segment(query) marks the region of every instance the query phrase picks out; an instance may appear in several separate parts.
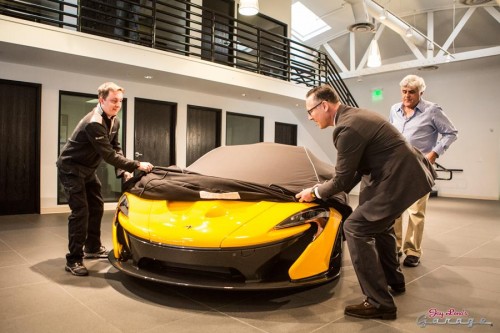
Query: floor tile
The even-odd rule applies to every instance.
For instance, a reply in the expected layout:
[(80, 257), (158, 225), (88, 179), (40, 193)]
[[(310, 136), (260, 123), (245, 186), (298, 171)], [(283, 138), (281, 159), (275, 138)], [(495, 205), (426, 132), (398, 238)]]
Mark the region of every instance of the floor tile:
[[(337, 280), (312, 288), (270, 292), (266, 291), (236, 292), (174, 287), (129, 277), (113, 268), (106, 259), (83, 260), (91, 275), (84, 277), (75, 277), (64, 270), (67, 247), (67, 214), (0, 216), (0, 326), (0, 331), (4, 333), (31, 332), (71, 333), (84, 332), (131, 332), (280, 333), (366, 332), (370, 333), (415, 332), (495, 332), (500, 324), (500, 217), (500, 206), (497, 201), (486, 201), (437, 197), (429, 200), (421, 263), (418, 267), (402, 267), (407, 283), (407, 292), (394, 298), (399, 311), (397, 320), (366, 320), (343, 316), (345, 305), (360, 303), (364, 298), (351, 262), (347, 245), (344, 249), (341, 274)], [(106, 211), (103, 218), (102, 238), (104, 246), (111, 248), (111, 223), (114, 211)], [(458, 318), (475, 321), (471, 327), (451, 323)], [(449, 313), (433, 324), (431, 313)], [(494, 326), (478, 324), (482, 317), (486, 323), (492, 322)], [(452, 310), (465, 312), (462, 316), (453, 315)], [(352, 204), (357, 206), (357, 197), (353, 197)]]

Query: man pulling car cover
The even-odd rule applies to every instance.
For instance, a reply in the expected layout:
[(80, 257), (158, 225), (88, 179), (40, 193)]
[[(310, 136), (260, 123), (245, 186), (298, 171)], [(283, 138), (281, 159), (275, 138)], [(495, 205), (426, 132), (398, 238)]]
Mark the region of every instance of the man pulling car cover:
[(327, 198), (341, 191), (348, 193), (358, 183), (362, 180), (358, 206), (344, 223), (344, 232), (354, 268), (366, 300), (359, 304), (345, 307), (345, 315), (363, 318), (397, 319), (397, 308), (388, 286), (393, 293), (405, 292), (405, 281), (399, 265), (396, 250), (396, 240), (393, 227), (395, 219), (414, 201), (431, 191), (435, 175), (429, 162), (418, 150), (409, 145), (403, 136), (386, 120), (375, 112), (342, 105), (335, 91), (328, 85), (312, 88), (306, 95), (306, 105), (309, 119), (315, 121), (320, 129), (333, 126), (333, 143), (337, 150), (337, 158), (334, 177), (326, 182), (304, 190), (296, 195), (300, 202), (309, 202), (315, 199)]
[(104, 205), (101, 190), (101, 183), (97, 176), (96, 171), (102, 160), (116, 167), (116, 175), (127, 180), (135, 169), (149, 173), (154, 167), (150, 162), (141, 162), (125, 158), (118, 139), (119, 125), (119, 120), (116, 116), (121, 109), (123, 99), (124, 89), (112, 82), (108, 82), (101, 85), (98, 89), (98, 98), (99, 102), (95, 108), (80, 120), (74, 131), (63, 148), (57, 161), (58, 174), (66, 195), (71, 212), (68, 219), (69, 253), (66, 254), (66, 261), (65, 270), (76, 276), (88, 276), (88, 270), (83, 264), (83, 258), (106, 258), (108, 253), (106, 249), (101, 243), (101, 220), (103, 215)]

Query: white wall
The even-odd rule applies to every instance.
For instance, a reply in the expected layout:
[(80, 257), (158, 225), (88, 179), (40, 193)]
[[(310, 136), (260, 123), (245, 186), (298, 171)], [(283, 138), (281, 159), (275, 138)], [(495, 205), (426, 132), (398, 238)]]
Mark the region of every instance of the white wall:
[(292, 0), (260, 0), (259, 3), (259, 8), (261, 13), (265, 15), (288, 25), (288, 37), (292, 36), (291, 35), (291, 8)]
[[(372, 109), (388, 117), (390, 106), (400, 101), (399, 83), (403, 77), (409, 74), (415, 74), (424, 78), (427, 88), (423, 98), (439, 104), (458, 129), (458, 139), (437, 162), (445, 167), (463, 169), (463, 173), (454, 173), (451, 181), (437, 181), (437, 189), (440, 196), (487, 199), (499, 200), (500, 196), (500, 109), (497, 99), (500, 93), (500, 56), (448, 63), (440, 66), (439, 70), (431, 71), (420, 71), (415, 69), (392, 72), (363, 77), (361, 82), (357, 79), (350, 79), (345, 82), (361, 107)], [(373, 89), (383, 89), (383, 101), (372, 101), (371, 94)]]
[[(45, 48), (49, 40), (51, 53), (40, 53), (63, 59), (77, 59), (97, 73), (105, 66), (111, 68), (118, 63), (133, 68), (140, 66), (153, 70), (177, 74), (188, 73), (190, 77), (212, 78), (224, 83), (262, 91), (270, 91), (274, 94), (287, 97), (285, 103), (272, 105), (223, 96), (234, 96), (223, 92), (211, 94), (142, 83), (136, 80), (118, 80), (109, 76), (84, 74), (18, 64), (16, 60), (3, 60), (4, 50), (0, 51), (0, 78), (42, 84), (41, 191), (41, 212), (57, 211), (56, 196), (57, 173), (55, 162), (57, 158), (59, 90), (87, 93), (95, 93), (98, 86), (104, 81), (113, 80), (125, 87), (128, 100), (127, 156), (132, 156), (133, 143), (134, 97), (153, 99), (178, 103), (177, 134), (177, 161), (181, 167), (185, 163), (186, 111), (187, 103), (265, 117), (264, 141), (274, 141), (274, 121), (298, 124), (298, 145), (307, 147), (321, 159), (334, 163), (337, 156), (331, 138), (332, 128), (319, 131), (313, 122), (308, 121), (302, 99), (307, 89), (250, 73), (154, 50), (150, 50), (75, 32), (59, 30), (55, 28), (10, 18), (1, 18), (0, 23), (0, 34), (0, 42), (39, 50)], [(424, 97), (440, 104), (459, 130), (459, 138), (438, 162), (449, 168), (462, 168), (465, 172), (455, 174), (453, 181), (438, 181), (439, 196), (448, 196), (499, 200), (500, 194), (500, 115), (495, 98), (499, 91), (500, 56), (464, 61), (443, 65), (436, 71), (423, 72), (408, 70), (366, 76), (359, 82), (355, 79), (347, 79), (347, 84), (359, 105), (387, 116), (391, 105), (400, 100), (399, 83), (404, 76), (411, 73), (423, 76), (429, 86)], [(384, 89), (384, 100), (377, 102), (371, 101), (371, 91), (375, 88)], [(297, 108), (287, 102), (299, 100)], [(48, 56), (42, 62), (53, 65)], [(96, 58), (108, 61), (99, 63)], [(222, 127), (225, 138), (225, 122)]]
[[(308, 146), (315, 155), (324, 160), (328, 160), (326, 154), (314, 144), (314, 140), (301, 124), (292, 111), (282, 107), (272, 106), (260, 103), (242, 102), (241, 100), (184, 90), (125, 81), (121, 80), (116, 82), (126, 89), (125, 96), (128, 100), (127, 110), (126, 156), (131, 158), (133, 154), (134, 97), (158, 100), (178, 103), (176, 136), (177, 144), (177, 164), (185, 168), (186, 148), (186, 117), (188, 104), (222, 109), (224, 114), (227, 111), (260, 116), (264, 116), (264, 141), (274, 142), (274, 122), (280, 122), (298, 124), (298, 129), (300, 145)], [(40, 163), (41, 183), (41, 213), (47, 213), (67, 210), (67, 206), (58, 206), (56, 198), (57, 188), (57, 171), (55, 163), (57, 158), (59, 96), (59, 90), (96, 94), (97, 88), (103, 82), (115, 79), (107, 77), (99, 77), (16, 64), (12, 63), (0, 62), (0, 79), (22, 81), (42, 84), (41, 123), (41, 159)], [(225, 143), (225, 118), (223, 115), (222, 134), (222, 142)], [(105, 208), (112, 209), (114, 204), (107, 204)]]

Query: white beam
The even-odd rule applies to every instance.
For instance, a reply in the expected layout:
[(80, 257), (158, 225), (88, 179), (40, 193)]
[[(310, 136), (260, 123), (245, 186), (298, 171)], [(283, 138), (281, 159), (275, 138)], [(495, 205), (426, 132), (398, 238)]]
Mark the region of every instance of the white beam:
[(355, 34), (352, 32), (350, 32), (349, 34), (350, 48), (349, 46), (350, 53), (349, 51), (350, 57), (350, 66), (351, 70), (355, 70), (356, 66), (355, 59)]
[(434, 12), (428, 12), (427, 15), (427, 36), (429, 39), (429, 41), (427, 41), (427, 58), (429, 59), (433, 57), (434, 53), (434, 43), (433, 45), (434, 37)]
[(417, 59), (422, 60), (426, 59), (425, 58), (421, 51), (418, 48), (418, 47), (407, 39), (405, 38), (403, 38), (403, 40), (407, 45), (413, 53)]
[(460, 21), (454, 29), (444, 44), (442, 48), (437, 55), (437, 56), (441, 56), (445, 53), (444, 52), (443, 50), (448, 51), (449, 47), (458, 35), (462, 29), (476, 9), (476, 8), (472, 7), (470, 8), (469, 8)]
[[(415, 27), (408, 23), (398, 16), (387, 10), (386, 11), (386, 19), (381, 21), (379, 20), (380, 23), (388, 27), (400, 35), (405, 36), (407, 28), (412, 28), (415, 33), (413, 35), (410, 39), (411, 42), (418, 45), (423, 45), (426, 41), (424, 34), (418, 31)], [(371, 0), (366, 0), (365, 2), (367, 6), (368, 11), (370, 15), (378, 20), (378, 18), (382, 13), (384, 9), (381, 5)]]
[[(414, 60), (385, 65), (377, 68), (365, 68), (360, 70), (340, 73), (341, 78), (344, 79), (375, 74), (380, 73), (400, 70), (434, 65), (447, 64), (445, 56), (436, 57), (432, 59), (420, 60)], [(496, 46), (488, 48), (472, 51), (457, 53), (454, 54), (454, 61), (460, 61), (474, 59), (491, 56), (500, 56), (500, 46)]]
[(335, 63), (339, 69), (339, 70), (343, 72), (347, 72), (348, 70), (336, 53), (330, 46), (328, 43), (326, 43), (322, 45), (325, 50)]
[(489, 13), (495, 20), (496, 18), (497, 23), (500, 23), (500, 12), (494, 8), (492, 7), (483, 7), (483, 9)]

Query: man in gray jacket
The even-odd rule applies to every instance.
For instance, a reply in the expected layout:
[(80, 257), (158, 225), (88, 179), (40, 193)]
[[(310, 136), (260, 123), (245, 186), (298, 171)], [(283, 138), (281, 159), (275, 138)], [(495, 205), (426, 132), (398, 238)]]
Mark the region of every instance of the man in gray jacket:
[(397, 308), (388, 287), (394, 292), (405, 292), (404, 276), (401, 271), (396, 251), (396, 240), (393, 227), (395, 219), (414, 201), (432, 190), (435, 176), (432, 167), (421, 153), (408, 144), (404, 137), (386, 120), (376, 113), (366, 110), (342, 105), (336, 93), (330, 86), (324, 85), (310, 90), (306, 96), (306, 105), (310, 120), (314, 120), (321, 130), (334, 125), (333, 142), (337, 150), (337, 158), (334, 178), (326, 182), (304, 190), (296, 195), (300, 202), (309, 202), (317, 199), (326, 198), (342, 191), (348, 192), (362, 180), (358, 206), (344, 223), (344, 231), (354, 268), (366, 300), (360, 304), (347, 306), (344, 314), (361, 318), (395, 319), (397, 315)]
[(108, 82), (101, 85), (98, 89), (98, 105), (79, 122), (68, 141), (63, 148), (57, 161), (59, 179), (63, 185), (71, 212), (68, 219), (69, 252), (66, 256), (66, 263), (65, 270), (76, 276), (86, 276), (89, 272), (82, 262), (82, 258), (107, 258), (108, 251), (102, 246), (100, 237), (101, 220), (103, 215), (104, 207), (101, 191), (101, 183), (96, 174), (96, 170), (101, 162), (103, 160), (117, 168), (117, 177), (122, 177), (126, 180), (132, 176), (132, 172), (137, 169), (146, 172), (150, 172), (154, 166), (150, 163), (127, 159), (123, 155), (118, 138), (119, 120), (116, 116), (120, 110), (122, 105), (124, 89), (112, 82)]

